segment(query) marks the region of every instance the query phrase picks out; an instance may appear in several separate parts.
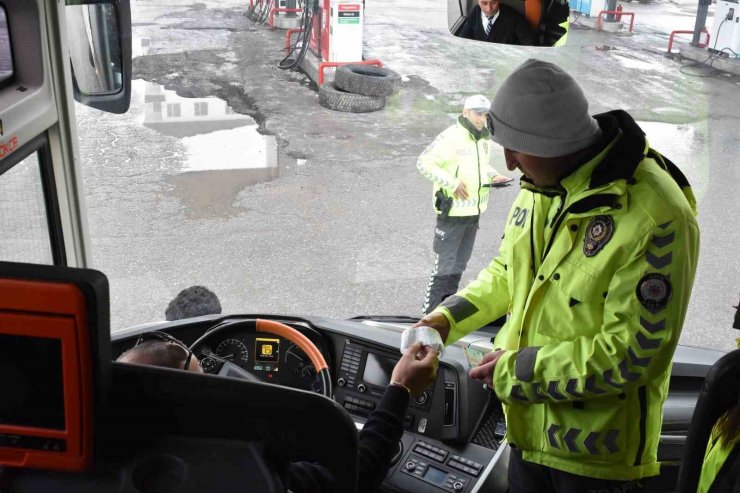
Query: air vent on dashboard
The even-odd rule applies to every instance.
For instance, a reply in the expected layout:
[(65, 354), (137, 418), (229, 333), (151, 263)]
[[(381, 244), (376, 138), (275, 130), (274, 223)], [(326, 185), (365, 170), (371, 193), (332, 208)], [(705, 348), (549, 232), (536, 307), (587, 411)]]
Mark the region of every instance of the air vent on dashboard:
[(456, 387), (454, 382), (445, 382), (445, 389), (444, 412), (444, 426), (453, 426), (455, 423), (456, 397)]
[(362, 353), (361, 348), (351, 345), (349, 341), (346, 341), (344, 349), (340, 369), (346, 377), (346, 385), (350, 388), (354, 388), (355, 383), (355, 379), (358, 369)]

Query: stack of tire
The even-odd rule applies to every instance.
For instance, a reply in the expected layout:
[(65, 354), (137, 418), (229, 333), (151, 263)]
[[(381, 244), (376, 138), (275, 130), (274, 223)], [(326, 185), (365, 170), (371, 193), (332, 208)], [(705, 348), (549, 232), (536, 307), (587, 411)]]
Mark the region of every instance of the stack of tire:
[(334, 82), (322, 84), (319, 89), (319, 101), (321, 105), (332, 110), (346, 112), (359, 113), (376, 111), (385, 107), (386, 97), (396, 94), (399, 90), (401, 85), (401, 78), (399, 74), (386, 68), (357, 64), (348, 64), (337, 67)]

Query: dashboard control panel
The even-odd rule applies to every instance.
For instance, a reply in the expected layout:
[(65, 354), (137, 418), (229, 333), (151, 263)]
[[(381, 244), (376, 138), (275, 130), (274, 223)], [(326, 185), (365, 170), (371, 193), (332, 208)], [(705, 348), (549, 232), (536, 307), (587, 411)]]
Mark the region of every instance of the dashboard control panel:
[[(339, 366), (335, 376), (335, 400), (352, 414), (367, 417), (371, 411), (375, 409), (383, 396), (385, 389), (390, 382), (393, 369), (401, 355), (378, 350), (346, 339), (339, 360)], [(435, 383), (410, 402), (409, 408), (403, 422), (405, 429), (419, 433), (425, 433), (431, 430), (428, 426), (430, 422), (429, 414), (431, 409), (437, 383)], [(444, 405), (440, 404), (439, 409), (443, 409)], [(439, 378), (440, 385), (444, 386)]]
[[(393, 369), (400, 356), (383, 353), (347, 340), (344, 346), (337, 375), (336, 386), (350, 392), (364, 394), (370, 397), (381, 397), (386, 387), (390, 382)], [(413, 401), (411, 405), (427, 410), (433, 394), (433, 385)]]
[(420, 481), (454, 493), (463, 493), (471, 490), (485, 468), (484, 462), (490, 461), (490, 452), (479, 450), (471, 451), (472, 459), (450, 449), (443, 445), (438, 445), (430, 441), (418, 440), (413, 445), (406, 458), (401, 461), (398, 471), (403, 477), (412, 478), (414, 482)]

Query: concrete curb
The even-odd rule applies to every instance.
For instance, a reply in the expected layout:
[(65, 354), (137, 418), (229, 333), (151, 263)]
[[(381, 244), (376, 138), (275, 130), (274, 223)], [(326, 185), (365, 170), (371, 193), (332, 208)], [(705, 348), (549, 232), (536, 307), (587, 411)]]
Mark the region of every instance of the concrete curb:
[[(614, 22), (602, 21), (602, 31), (609, 32), (617, 32), (623, 30), (625, 25), (622, 21)], [(594, 17), (581, 17), (578, 21), (579, 24), (584, 26), (595, 30), (597, 26), (597, 19)]]

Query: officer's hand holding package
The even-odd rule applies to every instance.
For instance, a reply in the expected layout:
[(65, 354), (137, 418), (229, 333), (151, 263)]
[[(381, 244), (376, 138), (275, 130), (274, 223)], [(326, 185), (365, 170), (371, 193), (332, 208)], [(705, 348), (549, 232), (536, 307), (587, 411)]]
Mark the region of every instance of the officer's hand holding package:
[(481, 364), (473, 368), (469, 372), (469, 376), (474, 379), (480, 380), (489, 387), (493, 388), (493, 378), (495, 366), (498, 361), (505, 351), (506, 350), (496, 350), (489, 353), (484, 356)]

